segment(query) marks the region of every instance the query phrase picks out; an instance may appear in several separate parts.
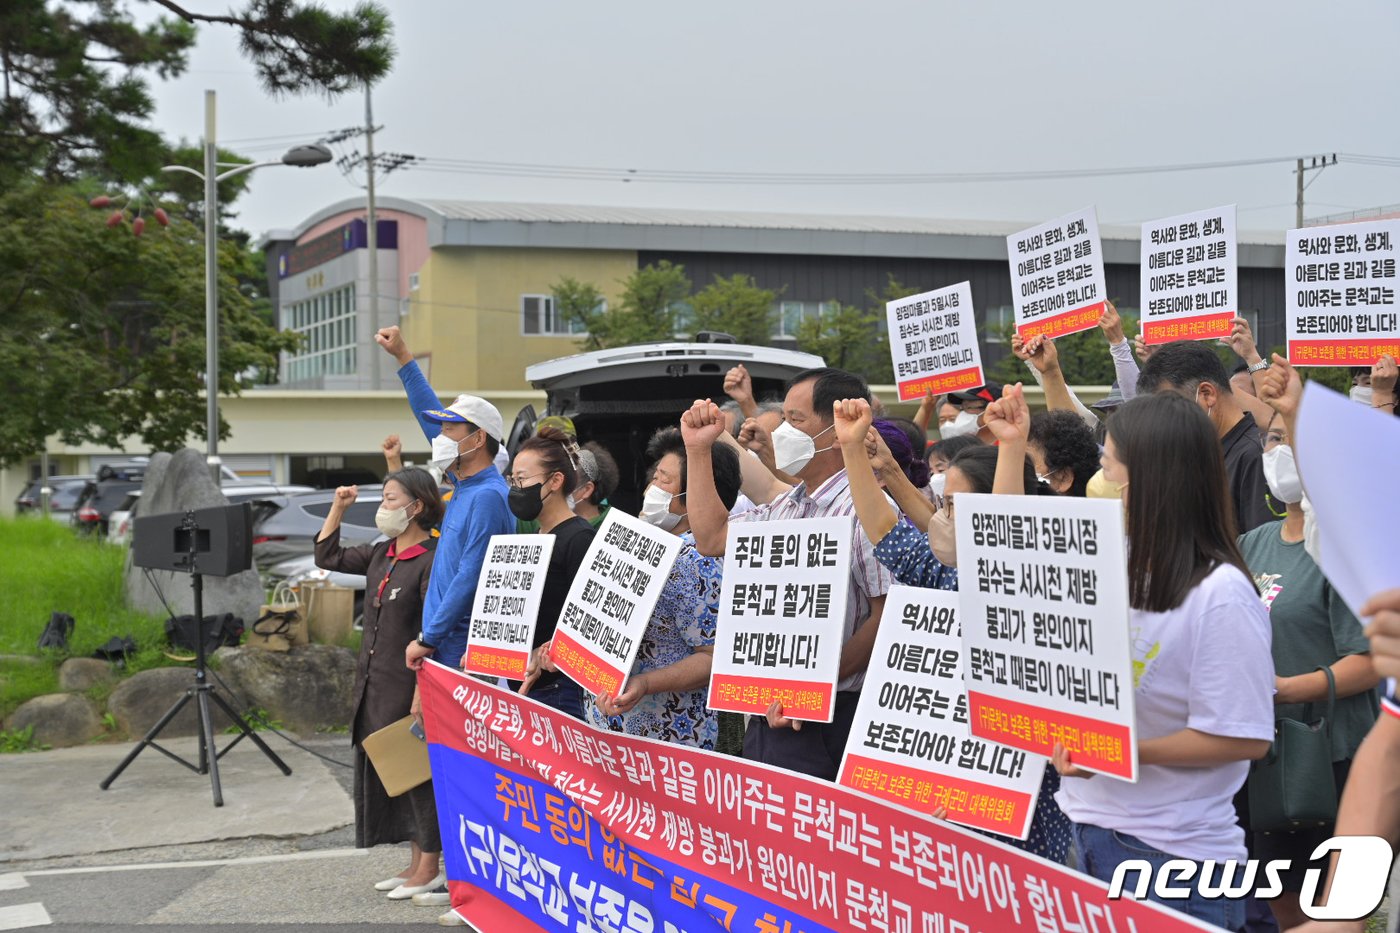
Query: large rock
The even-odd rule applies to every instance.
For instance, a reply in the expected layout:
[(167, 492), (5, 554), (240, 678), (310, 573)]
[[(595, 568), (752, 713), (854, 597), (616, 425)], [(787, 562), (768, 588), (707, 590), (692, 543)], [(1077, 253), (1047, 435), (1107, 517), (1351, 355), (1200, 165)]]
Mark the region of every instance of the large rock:
[(13, 731), (20, 731), (32, 726), (34, 744), (61, 747), (80, 745), (101, 734), (104, 729), (93, 703), (83, 696), (64, 693), (37, 696), (19, 706), (6, 722), (6, 729)]
[(59, 690), (70, 692), (84, 692), (96, 686), (113, 682), (117, 678), (111, 662), (93, 658), (69, 658), (63, 662), (58, 671)]
[(295, 731), (308, 733), (320, 728), (348, 725), (352, 711), (355, 655), (347, 648), (312, 644), (293, 648), (287, 652), (274, 652), (250, 647), (222, 648), (216, 654), (220, 675), (249, 706), (264, 709), (272, 719), (279, 720)]
[[(174, 454), (159, 453), (152, 456), (144, 477), (138, 515), (145, 516), (227, 505), (227, 501), (210, 475), (202, 453), (184, 448)], [(256, 570), (250, 569), (230, 577), (203, 576), (203, 611), (206, 616), (229, 612), (242, 619), (247, 627), (257, 618), (265, 594)], [(134, 608), (159, 616), (167, 615), (165, 606), (143, 571), (128, 561), (125, 582), (128, 603)], [(193, 599), (190, 575), (181, 573), (153, 570), (151, 574), (169, 606), (177, 614), (193, 614)]]
[[(113, 691), (108, 701), (108, 708), (121, 728), (133, 738), (140, 738), (180, 699), (195, 682), (193, 670), (189, 668), (156, 668), (137, 673), (119, 684)], [(199, 733), (197, 700), (192, 698), (160, 733), (166, 736), (193, 735)], [(213, 729), (221, 731), (232, 722), (215, 703), (210, 702)], [(232, 701), (233, 708), (238, 709), (237, 701)]]

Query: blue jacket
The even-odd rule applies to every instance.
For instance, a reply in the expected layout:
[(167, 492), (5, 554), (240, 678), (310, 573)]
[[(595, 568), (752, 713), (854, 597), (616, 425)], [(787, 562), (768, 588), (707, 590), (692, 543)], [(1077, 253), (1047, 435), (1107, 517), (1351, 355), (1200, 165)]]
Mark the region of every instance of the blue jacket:
[[(474, 596), (491, 535), (515, 533), (515, 519), (507, 506), (508, 486), (498, 470), (490, 467), (462, 480), (445, 477), (455, 488), (447, 504), (423, 610), (423, 640), (435, 646), (434, 660), (456, 667), (465, 651)], [(441, 402), (414, 361), (410, 361), (398, 371), (415, 418), (430, 441), (440, 433), (440, 425), (421, 416), (420, 411), (441, 408)]]

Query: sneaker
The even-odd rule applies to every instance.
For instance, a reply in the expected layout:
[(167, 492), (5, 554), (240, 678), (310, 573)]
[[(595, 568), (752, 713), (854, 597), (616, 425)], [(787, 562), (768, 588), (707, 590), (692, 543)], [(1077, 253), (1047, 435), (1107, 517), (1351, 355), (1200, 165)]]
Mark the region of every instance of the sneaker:
[(434, 907), (441, 907), (450, 906), (450, 895), (445, 883), (432, 890), (413, 895), (412, 902), (415, 906)]
[(458, 926), (465, 927), (469, 926), (465, 920), (452, 909), (438, 917), (438, 925), (445, 926)]

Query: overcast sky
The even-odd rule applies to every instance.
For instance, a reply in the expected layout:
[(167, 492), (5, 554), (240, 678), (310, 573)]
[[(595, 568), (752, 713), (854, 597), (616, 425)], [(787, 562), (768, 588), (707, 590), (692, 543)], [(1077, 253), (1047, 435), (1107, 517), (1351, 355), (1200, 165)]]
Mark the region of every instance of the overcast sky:
[[(980, 3), (807, 0), (713, 0), (704, 4), (381, 0), (393, 16), (398, 56), (392, 72), (375, 90), (376, 148), (434, 158), (652, 169), (803, 173), (976, 172), (1125, 167), (1337, 153), (1400, 156), (1400, 122), (1393, 117), (1394, 58), (1400, 45), (1400, 3), (1390, 0), (1319, 3), (1186, 0), (1150, 5), (1117, 1)], [(689, 207), (1037, 221), (1094, 203), (1101, 223), (1127, 223), (1236, 202), (1241, 230), (1280, 230), (1293, 225), (1294, 174), (1288, 164), (1170, 174), (1052, 181), (883, 186), (667, 185), (399, 171), (380, 184), (382, 195), (634, 206)], [(363, 97), (271, 99), (262, 92), (230, 29), (205, 25), (185, 76), (154, 85), (159, 130), (193, 140), (201, 133), (204, 89), (219, 92), (219, 141), (261, 158), (276, 157), (285, 142), (364, 122)], [(240, 224), (255, 233), (294, 226), (321, 207), (363, 193), (333, 167), (261, 169), (240, 205)], [(1308, 216), (1400, 203), (1400, 168), (1341, 164), (1318, 175), (1307, 191)], [(189, 0), (195, 10), (222, 12), (221, 1)]]

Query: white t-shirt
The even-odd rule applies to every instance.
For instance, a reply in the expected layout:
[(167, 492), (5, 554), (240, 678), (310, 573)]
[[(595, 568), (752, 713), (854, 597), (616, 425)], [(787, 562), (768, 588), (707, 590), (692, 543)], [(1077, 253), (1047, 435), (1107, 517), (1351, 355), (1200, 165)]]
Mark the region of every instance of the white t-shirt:
[[(1186, 728), (1219, 736), (1273, 740), (1275, 687), (1270, 619), (1250, 579), (1235, 566), (1220, 565), (1195, 588), (1178, 608), (1164, 613), (1130, 611), (1136, 717), (1139, 740), (1161, 737)], [(1133, 835), (1174, 857), (1201, 860), (1245, 859), (1244, 833), (1237, 824), (1232, 799), (1248, 776), (1248, 760), (1206, 767), (1142, 765), (1136, 785), (1103, 776), (1064, 779), (1055, 800), (1071, 820)]]

